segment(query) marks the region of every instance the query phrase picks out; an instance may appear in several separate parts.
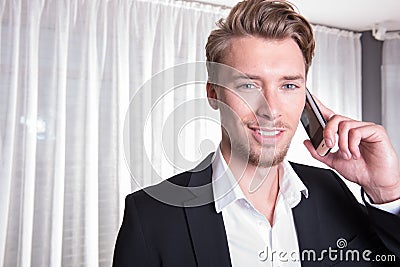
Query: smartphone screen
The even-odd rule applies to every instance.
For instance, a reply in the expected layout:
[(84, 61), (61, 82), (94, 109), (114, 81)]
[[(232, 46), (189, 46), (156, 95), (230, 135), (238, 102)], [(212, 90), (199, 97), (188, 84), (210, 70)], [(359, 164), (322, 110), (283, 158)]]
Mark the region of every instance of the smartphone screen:
[(326, 123), (319, 109), (307, 88), (306, 95), (306, 101), (304, 109), (301, 116), (301, 121), (309, 137), (311, 142), (318, 153), (322, 156), (326, 155), (330, 149), (326, 145), (324, 141), (323, 134), (323, 130), (326, 124)]

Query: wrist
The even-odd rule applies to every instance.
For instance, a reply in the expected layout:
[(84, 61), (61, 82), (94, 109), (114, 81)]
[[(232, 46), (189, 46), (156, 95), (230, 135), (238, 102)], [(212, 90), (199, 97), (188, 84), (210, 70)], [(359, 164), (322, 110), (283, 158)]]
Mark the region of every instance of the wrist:
[(400, 199), (400, 186), (396, 186), (394, 187), (383, 188), (377, 187), (363, 187), (364, 190), (367, 195), (372, 202), (372, 203), (377, 204), (382, 204), (394, 201)]

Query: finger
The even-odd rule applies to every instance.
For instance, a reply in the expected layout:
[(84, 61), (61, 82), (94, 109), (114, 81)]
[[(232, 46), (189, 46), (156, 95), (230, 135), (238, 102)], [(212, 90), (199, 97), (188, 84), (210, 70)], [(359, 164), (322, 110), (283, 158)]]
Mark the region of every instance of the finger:
[(320, 156), (315, 149), (312, 144), (310, 140), (305, 140), (303, 143), (307, 149), (310, 153), (313, 158), (327, 165), (327, 166), (332, 168), (332, 155), (333, 154), (329, 153), (325, 156)]
[(338, 125), (338, 146), (342, 157), (347, 160), (351, 159), (352, 155), (349, 148), (349, 132), (352, 128), (356, 127), (356, 123), (352, 121), (340, 121)]
[(350, 129), (348, 134), (349, 138), (348, 143), (349, 141), (349, 149), (355, 159), (361, 157), (360, 146), (361, 142), (370, 143), (376, 143), (388, 140), (387, 136), (386, 131), (382, 126), (371, 123), (367, 123), (369, 124), (362, 125), (356, 128)]
[(361, 156), (359, 146), (361, 142), (362, 135), (361, 130), (362, 132), (361, 128), (366, 127), (364, 126), (362, 127), (354, 128), (349, 130), (348, 137), (348, 144), (349, 150), (352, 155), (352, 158), (355, 159), (359, 159)]
[(388, 140), (388, 137), (385, 129), (383, 126), (372, 123), (365, 123), (365, 125), (361, 125), (358, 130), (360, 133), (360, 137), (361, 141), (371, 143), (379, 142), (383, 141)]
[(324, 140), (328, 147), (332, 148), (335, 146), (336, 142), (336, 134), (338, 133), (339, 129), (339, 124), (343, 121), (347, 121), (352, 120), (348, 118), (340, 115), (334, 114), (327, 122), (327, 123), (323, 132)]
[(339, 149), (343, 158), (348, 160), (352, 158), (357, 158), (360, 156), (359, 145), (362, 139), (364, 134), (368, 134), (363, 130), (359, 130), (372, 125), (374, 125), (370, 123), (352, 120), (348, 120), (344, 121), (340, 121), (338, 127), (338, 143)]
[[(367, 122), (357, 121), (341, 115), (335, 114), (327, 123), (323, 133), (326, 144), (327, 143), (328, 147), (332, 148), (334, 145), (336, 141), (336, 134), (339, 134), (340, 129), (338, 128), (342, 128), (346, 131), (343, 132), (348, 132), (348, 130), (350, 130), (345, 127), (355, 128), (360, 127), (366, 125), (373, 125), (373, 123)], [(333, 145), (331, 146), (329, 141), (333, 141)], [(352, 125), (347, 125), (347, 123), (349, 123)]]

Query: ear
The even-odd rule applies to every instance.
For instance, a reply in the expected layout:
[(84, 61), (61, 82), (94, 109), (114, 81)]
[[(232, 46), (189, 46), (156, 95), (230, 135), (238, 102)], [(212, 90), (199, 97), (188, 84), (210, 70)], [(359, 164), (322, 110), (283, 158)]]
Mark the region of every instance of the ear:
[(206, 88), (208, 101), (211, 107), (216, 110), (218, 109), (218, 98), (216, 90), (215, 85), (208, 82), (207, 81)]

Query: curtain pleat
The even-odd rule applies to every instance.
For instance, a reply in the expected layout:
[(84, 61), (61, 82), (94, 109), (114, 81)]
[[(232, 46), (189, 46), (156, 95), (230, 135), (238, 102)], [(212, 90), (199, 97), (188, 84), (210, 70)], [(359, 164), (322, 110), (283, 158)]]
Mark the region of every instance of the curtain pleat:
[(400, 140), (399, 136), (400, 130), (399, 116), (400, 112), (400, 106), (398, 102), (400, 98), (400, 92), (398, 84), (399, 83), (400, 67), (400, 37), (396, 38), (385, 40), (383, 44), (382, 57), (382, 119), (383, 125), (386, 129), (397, 154), (400, 155)]
[(63, 177), (65, 177), (66, 147), (66, 102), (68, 59), (66, 51), (68, 50), (69, 34), (70, 25), (65, 18), (70, 18), (70, 6), (68, 1), (58, 1), (56, 8), (56, 12), (55, 44), (55, 57), (53, 70), (57, 70), (54, 76), (54, 85), (57, 89), (56, 100), (55, 115), (54, 138), (58, 145), (54, 146), (54, 167), (52, 172), (53, 188), (52, 186), (53, 195), (51, 199), (52, 207), (51, 215), (50, 244), (51, 249), (49, 259), (49, 266), (61, 266), (62, 260), (63, 228), (65, 186)]
[[(21, 21), (20, 4), (13, 10), (2, 1), (1, 10), (1, 18), (2, 26), (0, 29), (0, 38), (2, 50), (0, 56), (1, 63), (0, 68), (2, 78), (0, 80), (2, 90), (0, 92), (0, 115), (1, 121), (0, 134), (1, 132), (0, 146), (1, 154), (0, 152), (1, 162), (0, 173), (1, 177), (0, 196), (0, 210), (1, 214), (0, 219), (0, 264), (4, 264), (6, 248), (6, 242), (8, 235), (8, 226), (11, 201), (10, 201), (12, 193), (11, 189), (13, 184), (12, 178), (13, 168), (13, 161), (16, 149), (14, 145), (16, 137), (17, 123), (18, 76), (19, 66), (18, 57), (19, 59), (19, 32)], [(7, 68), (2, 64), (14, 67)], [(3, 53), (4, 49), (8, 53)]]

